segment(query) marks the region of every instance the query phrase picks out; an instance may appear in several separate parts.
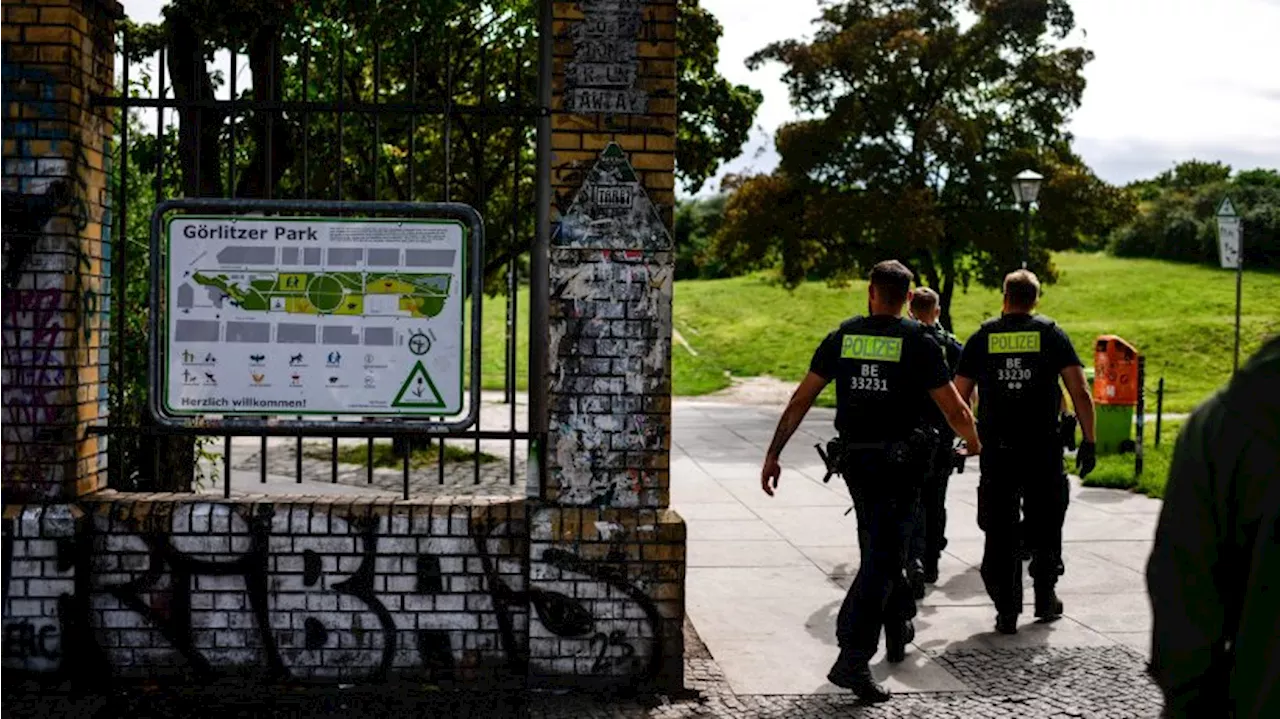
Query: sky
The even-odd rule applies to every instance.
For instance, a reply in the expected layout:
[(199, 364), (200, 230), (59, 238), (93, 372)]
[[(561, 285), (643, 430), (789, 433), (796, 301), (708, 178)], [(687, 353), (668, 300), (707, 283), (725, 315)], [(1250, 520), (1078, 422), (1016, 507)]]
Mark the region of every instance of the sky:
[[(1093, 50), (1096, 59), (1085, 67), (1087, 90), (1069, 125), (1077, 151), (1101, 178), (1119, 184), (1155, 175), (1186, 159), (1223, 161), (1240, 170), (1258, 167), (1280, 168), (1280, 4), (1280, 0), (1073, 0), (1077, 29), (1067, 42)], [(777, 126), (796, 118), (781, 80), (782, 68), (774, 63), (749, 72), (744, 58), (773, 41), (811, 36), (819, 0), (700, 0), (724, 25), (718, 70), (728, 79), (763, 91), (764, 97), (751, 137), (741, 154), (700, 190), (703, 195), (716, 192), (725, 172), (769, 172), (778, 162), (772, 139)], [(164, 0), (124, 0), (128, 14), (137, 21), (157, 20)]]

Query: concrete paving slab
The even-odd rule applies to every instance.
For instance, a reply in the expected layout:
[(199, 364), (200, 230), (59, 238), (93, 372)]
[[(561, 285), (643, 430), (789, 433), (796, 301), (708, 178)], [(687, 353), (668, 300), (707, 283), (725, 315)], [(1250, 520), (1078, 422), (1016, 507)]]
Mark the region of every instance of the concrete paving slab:
[(687, 534), (688, 540), (734, 540), (741, 541), (779, 540), (783, 538), (769, 524), (759, 519), (749, 520), (704, 520), (687, 524)]
[(1107, 561), (1145, 575), (1146, 567), (1151, 553), (1153, 541), (1111, 541), (1084, 543), (1077, 545), (1081, 550)]
[(1144, 495), (1128, 492), (1122, 492), (1110, 489), (1089, 487), (1081, 489), (1074, 497), (1075, 501), (1086, 503), (1094, 509), (1111, 514), (1127, 515), (1131, 514), (1150, 515), (1158, 515), (1162, 506), (1162, 502)]
[[(1069, 544), (1064, 546), (1063, 557), (1065, 571), (1058, 584), (1057, 591), (1061, 596), (1094, 595), (1105, 595), (1110, 596), (1146, 592), (1145, 580), (1142, 574), (1131, 569), (1106, 561), (1086, 551), (1091, 544)], [(1107, 600), (1099, 599), (1098, 603), (1105, 604)]]
[(1119, 515), (1099, 513), (1103, 516), (1086, 517), (1082, 511), (1073, 511), (1077, 507), (1069, 507), (1067, 514), (1068, 519), (1064, 526), (1064, 542), (1113, 541), (1121, 540), (1134, 541), (1150, 541), (1154, 540), (1155, 518), (1147, 520), (1145, 515)]
[(709, 503), (695, 502), (688, 502), (672, 503), (678, 512), (687, 522), (695, 520), (728, 520), (735, 519), (746, 520), (759, 518), (750, 509), (738, 502), (713, 502)]
[(797, 566), (761, 567), (689, 567), (686, 576), (686, 597), (698, 596), (716, 598), (726, 602), (744, 599), (776, 597), (785, 597), (817, 607), (839, 595), (838, 590), (832, 588), (820, 571), (812, 565)]
[(859, 548), (855, 540), (852, 544), (825, 546), (804, 546), (798, 545), (797, 549), (807, 557), (828, 577), (851, 577), (856, 574), (859, 564)]
[(1145, 591), (1119, 594), (1108, 594), (1103, 603), (1089, 601), (1084, 598), (1077, 599), (1064, 596), (1065, 612), (1067, 616), (1094, 630), (1107, 635), (1130, 632), (1150, 633), (1152, 626), (1152, 614), (1148, 595)]
[(845, 516), (840, 505), (820, 507), (776, 507), (755, 509), (756, 514), (786, 539), (797, 546), (816, 547), (838, 547), (857, 546), (857, 525), (853, 513)]
[(756, 511), (784, 507), (805, 507), (809, 508), (832, 507), (848, 507), (851, 503), (846, 491), (838, 494), (823, 485), (797, 473), (784, 470), (774, 496), (770, 497), (761, 490), (758, 474), (749, 479), (739, 478), (726, 481), (722, 479), (722, 485), (739, 501)]
[(812, 566), (811, 561), (790, 544), (783, 540), (739, 541), (713, 540), (688, 540), (687, 545), (687, 567), (766, 567), (789, 566)]
[(1150, 661), (1151, 654), (1151, 642), (1152, 636), (1149, 630), (1142, 632), (1113, 632), (1108, 634), (1108, 637), (1139, 652)]
[(737, 503), (737, 498), (720, 484), (712, 480), (703, 481), (677, 482), (672, 484), (670, 491), (672, 504), (682, 505), (686, 503)]

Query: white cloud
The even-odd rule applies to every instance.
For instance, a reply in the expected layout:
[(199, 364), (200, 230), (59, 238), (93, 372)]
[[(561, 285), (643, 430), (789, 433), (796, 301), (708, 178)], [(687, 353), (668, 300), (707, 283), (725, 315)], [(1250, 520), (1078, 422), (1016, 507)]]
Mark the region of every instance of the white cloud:
[[(1280, 167), (1280, 71), (1280, 45), (1274, 33), (1280, 26), (1280, 3), (1275, 0), (1074, 0), (1077, 28), (1068, 42), (1087, 46), (1097, 56), (1086, 68), (1087, 90), (1069, 128), (1077, 137), (1077, 150), (1105, 180), (1120, 183), (1147, 176), (1187, 159), (1222, 160), (1240, 168), (1260, 166)], [(800, 37), (812, 31), (811, 21), (818, 13), (816, 0), (793, 0), (781, 6), (772, 0), (701, 0), (726, 27), (721, 45), (720, 70), (728, 79), (758, 88), (766, 95), (758, 120), (761, 130), (754, 133), (742, 156), (731, 162), (701, 190), (703, 194), (716, 191), (725, 172), (766, 171), (777, 165), (771, 136), (778, 125), (794, 117), (778, 65), (768, 65), (755, 72), (744, 69), (744, 58), (775, 40)]]

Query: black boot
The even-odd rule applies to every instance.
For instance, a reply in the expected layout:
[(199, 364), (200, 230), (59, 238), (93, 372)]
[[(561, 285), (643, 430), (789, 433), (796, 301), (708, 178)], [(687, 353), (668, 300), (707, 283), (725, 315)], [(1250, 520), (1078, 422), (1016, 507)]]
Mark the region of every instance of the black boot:
[(930, 584), (936, 583), (939, 577), (938, 558), (932, 558), (924, 561), (922, 569), (922, 578), (925, 583)]
[(923, 572), (918, 571), (910, 573), (908, 580), (913, 598), (917, 600), (922, 600), (925, 596), (925, 576)]
[(891, 693), (876, 683), (870, 672), (867, 662), (854, 660), (849, 657), (849, 650), (842, 649), (839, 657), (827, 675), (828, 680), (833, 684), (842, 688), (850, 690), (862, 700), (875, 703), (883, 702), (890, 699)]
[(1018, 615), (1014, 613), (998, 613), (996, 623), (996, 630), (1002, 634), (1011, 635), (1017, 633), (1017, 619)]
[(1064, 610), (1063, 602), (1057, 598), (1053, 588), (1037, 588), (1035, 594), (1035, 615), (1041, 622), (1050, 622), (1060, 618)]
[(894, 622), (885, 626), (886, 658), (891, 663), (900, 663), (905, 659), (906, 645), (913, 641), (915, 636), (914, 626), (911, 620), (907, 620), (900, 622)]

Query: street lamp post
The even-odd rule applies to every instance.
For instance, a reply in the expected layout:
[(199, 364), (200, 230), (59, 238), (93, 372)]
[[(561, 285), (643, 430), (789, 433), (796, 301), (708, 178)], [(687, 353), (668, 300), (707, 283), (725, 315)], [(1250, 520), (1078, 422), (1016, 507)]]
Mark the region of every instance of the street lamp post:
[(1043, 176), (1031, 170), (1024, 170), (1015, 177), (1012, 186), (1016, 200), (1022, 208), (1024, 217), (1023, 230), (1022, 269), (1027, 269), (1029, 258), (1030, 226), (1030, 208), (1037, 198)]

